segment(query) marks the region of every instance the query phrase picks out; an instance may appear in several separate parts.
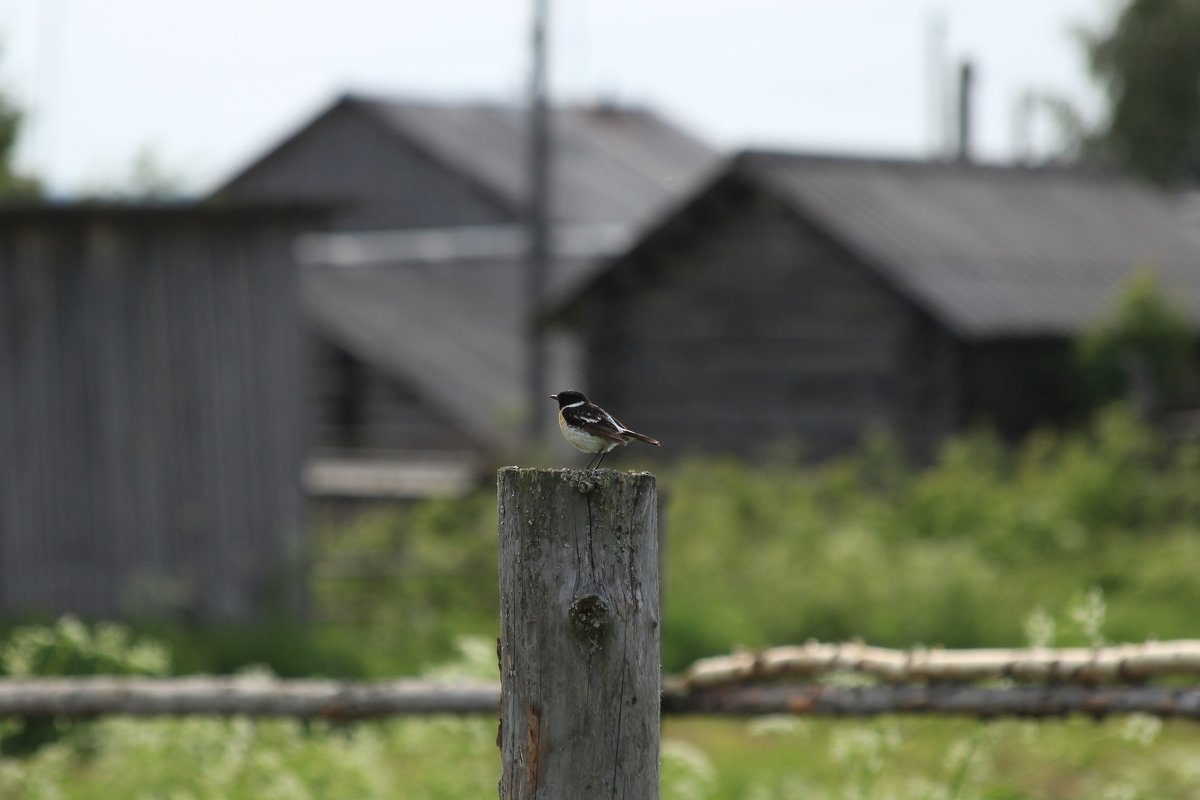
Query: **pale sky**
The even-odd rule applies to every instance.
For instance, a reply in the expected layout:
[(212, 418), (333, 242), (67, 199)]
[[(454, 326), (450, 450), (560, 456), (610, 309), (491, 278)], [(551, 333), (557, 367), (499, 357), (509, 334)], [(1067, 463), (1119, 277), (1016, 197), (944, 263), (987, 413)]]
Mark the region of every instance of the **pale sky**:
[[(128, 178), (139, 153), (149, 151), (191, 191), (206, 191), (345, 91), (425, 99), (522, 101), (529, 71), (528, 29), (532, 0), (438, 0), (420, 3), (391, 0), (0, 0), (0, 82), (31, 115), (18, 159), (60, 195), (116, 185)], [(1118, 0), (551, 0), (551, 90), (555, 100), (612, 100), (649, 106), (719, 147), (771, 146), (799, 150), (922, 156), (936, 145), (932, 44), (941, 17), (945, 56), (953, 62), (968, 54), (976, 61), (976, 153), (987, 160), (1003, 160), (1014, 154), (1016, 100), (1030, 88), (1062, 94), (1095, 119), (1100, 97), (1088, 80), (1081, 49), (1071, 37), (1072, 26), (1099, 26), (1114, 15)], [(1050, 125), (1042, 121), (1033, 127), (1035, 149), (1051, 147)]]

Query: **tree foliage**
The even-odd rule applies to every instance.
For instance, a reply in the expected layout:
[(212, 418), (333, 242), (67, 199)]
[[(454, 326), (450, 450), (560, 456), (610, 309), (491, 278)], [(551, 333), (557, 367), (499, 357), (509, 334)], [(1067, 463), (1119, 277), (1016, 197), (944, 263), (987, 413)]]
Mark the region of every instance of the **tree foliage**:
[(0, 90), (0, 199), (25, 198), (36, 196), (42, 192), (40, 182), (34, 178), (20, 174), (14, 164), (15, 152), (24, 120), (24, 114), (8, 94)]
[(1099, 150), (1122, 165), (1155, 182), (1166, 184), (1192, 183), (1200, 177), (1200, 3), (1195, 0), (1129, 0), (1108, 31), (1084, 33), (1091, 73), (1102, 85), (1108, 97), (1108, 117), (1096, 141)]
[(1154, 271), (1146, 265), (1133, 272), (1118, 298), (1113, 314), (1080, 340), (1078, 351), (1082, 379), (1088, 402), (1094, 406), (1113, 401), (1128, 393), (1135, 373), (1139, 370), (1153, 392), (1155, 405), (1169, 407), (1191, 400), (1196, 387), (1195, 338), (1188, 317), (1163, 294)]

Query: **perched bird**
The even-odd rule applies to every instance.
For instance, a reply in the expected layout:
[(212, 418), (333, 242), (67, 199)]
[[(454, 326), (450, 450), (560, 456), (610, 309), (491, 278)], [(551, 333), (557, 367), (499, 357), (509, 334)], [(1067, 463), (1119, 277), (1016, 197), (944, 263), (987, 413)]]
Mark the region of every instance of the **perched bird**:
[(549, 397), (559, 402), (558, 422), (564, 438), (576, 449), (596, 456), (587, 469), (598, 468), (605, 455), (617, 446), (626, 444), (635, 439), (659, 447), (660, 442), (648, 436), (629, 429), (601, 407), (589, 401), (582, 392), (567, 389)]

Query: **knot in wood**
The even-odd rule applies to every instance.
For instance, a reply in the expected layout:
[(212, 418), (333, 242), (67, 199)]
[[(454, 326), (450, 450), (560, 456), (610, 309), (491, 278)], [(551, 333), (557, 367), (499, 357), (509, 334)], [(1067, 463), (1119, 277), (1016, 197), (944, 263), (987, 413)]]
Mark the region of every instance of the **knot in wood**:
[(578, 639), (585, 643), (593, 652), (601, 648), (605, 639), (611, 630), (613, 611), (608, 601), (596, 594), (583, 594), (574, 598), (569, 607), (568, 614), (572, 631)]

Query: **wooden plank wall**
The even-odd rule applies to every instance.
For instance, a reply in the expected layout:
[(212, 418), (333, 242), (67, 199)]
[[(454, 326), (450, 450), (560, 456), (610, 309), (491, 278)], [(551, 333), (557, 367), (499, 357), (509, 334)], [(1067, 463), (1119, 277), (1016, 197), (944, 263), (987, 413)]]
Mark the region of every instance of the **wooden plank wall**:
[(286, 608), (297, 604), (295, 558), (302, 548), (299, 478), (306, 426), (301, 386), (300, 325), (291, 241), (301, 219), (285, 212), (83, 207), (0, 212), (0, 614), (76, 613), (93, 616), (180, 612), (207, 618), (246, 618), (263, 614), (277, 600)]
[(418, 393), (408, 382), (388, 375), (318, 334), (313, 334), (309, 349), (308, 364), (311, 374), (309, 399), (314, 426), (312, 442), (320, 452), (377, 456), (403, 453), (409, 458), (417, 451), (479, 453), (480, 445)]

